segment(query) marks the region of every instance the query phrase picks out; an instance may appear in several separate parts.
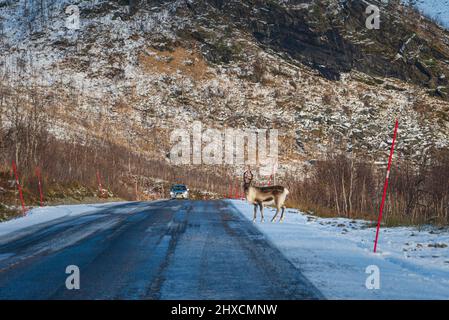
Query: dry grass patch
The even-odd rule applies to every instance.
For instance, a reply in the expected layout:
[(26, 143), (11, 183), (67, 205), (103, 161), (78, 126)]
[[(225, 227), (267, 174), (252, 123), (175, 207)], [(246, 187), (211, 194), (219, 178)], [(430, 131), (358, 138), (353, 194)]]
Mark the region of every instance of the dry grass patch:
[(166, 50), (162, 51), (148, 50), (139, 54), (139, 63), (146, 72), (156, 73), (175, 74), (179, 71), (184, 75), (192, 78), (196, 80), (202, 80), (206, 78), (207, 70), (208, 66), (202, 55), (195, 50), (189, 50), (181, 47), (177, 47), (170, 51)]

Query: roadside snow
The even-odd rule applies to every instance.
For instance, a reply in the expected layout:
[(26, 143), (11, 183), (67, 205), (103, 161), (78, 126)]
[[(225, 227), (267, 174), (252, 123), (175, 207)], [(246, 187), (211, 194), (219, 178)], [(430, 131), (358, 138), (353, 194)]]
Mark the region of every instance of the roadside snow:
[[(259, 214), (255, 224), (260, 231), (264, 233), (307, 278), (329, 299), (449, 299), (449, 230), (428, 227), (421, 230), (412, 227), (382, 228), (380, 232), (377, 255), (372, 252), (375, 235), (375, 228), (370, 227), (366, 221), (337, 218), (318, 218), (287, 208), (284, 222), (280, 224), (269, 222), (274, 213), (270, 208), (265, 208), (265, 222), (261, 224)], [(369, 275), (365, 271), (369, 265), (376, 265), (380, 271), (380, 289), (367, 290), (365, 283)], [(253, 208), (244, 201), (228, 200), (246, 217), (252, 221)]]
[(27, 212), (26, 216), (0, 223), (0, 236), (2, 236), (15, 231), (38, 224), (46, 222), (63, 217), (80, 215), (101, 209), (120, 204), (119, 202), (112, 202), (110, 203), (94, 204), (72, 205), (64, 205), (48, 207), (35, 208)]

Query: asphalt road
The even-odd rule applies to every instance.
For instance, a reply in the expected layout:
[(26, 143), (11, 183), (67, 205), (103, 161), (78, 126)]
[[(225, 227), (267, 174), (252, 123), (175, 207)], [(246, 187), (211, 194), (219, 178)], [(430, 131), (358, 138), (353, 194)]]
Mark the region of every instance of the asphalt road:
[[(313, 299), (322, 298), (320, 293), (259, 231), (230, 204), (224, 201), (201, 201), (171, 200), (167, 201), (119, 204), (115, 206), (78, 216), (63, 218), (28, 228), (13, 236), (9, 235), (0, 238), (0, 299)], [(66, 289), (66, 269), (67, 265), (76, 265), (80, 271), (80, 290), (70, 290)]]

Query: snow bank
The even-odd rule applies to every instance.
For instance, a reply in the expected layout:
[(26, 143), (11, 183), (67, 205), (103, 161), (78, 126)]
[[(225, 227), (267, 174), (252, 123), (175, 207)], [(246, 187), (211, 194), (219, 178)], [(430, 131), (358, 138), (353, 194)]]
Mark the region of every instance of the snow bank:
[[(295, 210), (287, 209), (285, 221), (281, 224), (269, 222), (274, 213), (270, 208), (265, 208), (267, 222), (261, 223), (259, 214), (256, 225), (312, 283), (329, 299), (449, 299), (449, 230), (428, 227), (422, 230), (413, 227), (381, 228), (377, 255), (372, 252), (376, 229), (371, 227), (365, 221), (340, 218), (325, 219), (307, 215)], [(365, 271), (369, 265), (376, 265), (380, 271), (380, 289), (367, 289), (365, 283), (369, 275)], [(254, 208), (243, 201), (229, 200), (247, 219), (252, 219)]]
[(0, 223), (0, 236), (2, 236), (15, 231), (38, 224), (64, 217), (70, 216), (74, 216), (88, 213), (119, 204), (118, 202), (112, 202), (110, 203), (94, 204), (72, 205), (64, 205), (48, 207), (35, 208), (27, 212), (26, 216)]

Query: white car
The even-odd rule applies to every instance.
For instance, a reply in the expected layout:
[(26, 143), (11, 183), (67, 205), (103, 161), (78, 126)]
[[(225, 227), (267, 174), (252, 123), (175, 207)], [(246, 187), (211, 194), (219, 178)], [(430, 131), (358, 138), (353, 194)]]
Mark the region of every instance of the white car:
[(170, 190), (170, 195), (171, 199), (188, 199), (189, 197), (189, 190), (185, 185), (181, 184), (175, 184), (177, 185), (173, 185)]

